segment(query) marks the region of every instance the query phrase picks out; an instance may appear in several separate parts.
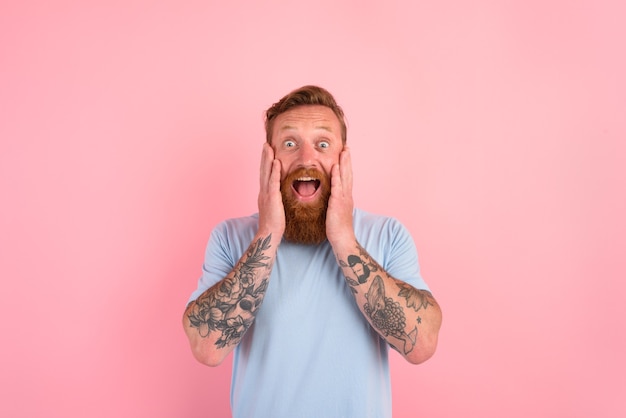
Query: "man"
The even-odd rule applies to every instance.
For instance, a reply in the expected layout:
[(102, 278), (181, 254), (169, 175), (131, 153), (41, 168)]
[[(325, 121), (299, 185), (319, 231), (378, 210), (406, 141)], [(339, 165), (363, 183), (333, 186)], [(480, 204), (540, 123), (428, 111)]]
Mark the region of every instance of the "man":
[(406, 229), (396, 220), (367, 213), (353, 207), (351, 157), (346, 142), (346, 127), (343, 112), (329, 92), (317, 86), (305, 86), (288, 94), (266, 111), (266, 136), (261, 162), (258, 215), (224, 221), (212, 232), (206, 251), (202, 276), (182, 319), (194, 356), (205, 365), (216, 366), (234, 349), (231, 401), (233, 417), (391, 417), (391, 404), (388, 358), (388, 345), (413, 364), (421, 363), (434, 355), (442, 313), (420, 274), (415, 246)]

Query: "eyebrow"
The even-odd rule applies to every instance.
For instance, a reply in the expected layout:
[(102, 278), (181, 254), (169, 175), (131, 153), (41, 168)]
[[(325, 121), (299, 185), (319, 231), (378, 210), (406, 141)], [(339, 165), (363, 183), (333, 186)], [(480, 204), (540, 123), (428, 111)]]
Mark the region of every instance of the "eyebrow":
[[(313, 128), (323, 130), (329, 132), (331, 132), (332, 134), (333, 130), (328, 126), (324, 125), (320, 125)], [(280, 128), (280, 131), (292, 130), (297, 129), (295, 126), (289, 125), (285, 125)]]

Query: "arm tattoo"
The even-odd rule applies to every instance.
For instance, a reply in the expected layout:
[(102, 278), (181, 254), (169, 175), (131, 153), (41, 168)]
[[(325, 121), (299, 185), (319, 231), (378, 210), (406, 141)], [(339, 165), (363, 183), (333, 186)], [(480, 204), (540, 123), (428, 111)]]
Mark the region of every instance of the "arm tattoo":
[[(418, 316), (415, 320), (415, 324), (410, 332), (406, 333), (406, 316), (405, 307), (401, 306), (400, 302), (386, 296), (384, 281), (378, 273), (385, 274), (383, 269), (367, 252), (362, 246), (357, 245), (358, 254), (349, 255), (345, 261), (339, 259), (339, 265), (343, 268), (352, 270), (353, 275), (344, 275), (350, 289), (354, 295), (358, 294), (357, 288), (371, 280), (371, 284), (365, 296), (366, 302), (363, 309), (372, 324), (383, 337), (394, 337), (404, 343), (402, 349), (392, 346), (398, 351), (405, 354), (410, 353), (413, 349), (417, 339), (418, 330), (416, 325), (422, 324), (422, 317)], [(416, 312), (437, 304), (430, 291), (417, 289), (402, 281), (394, 279), (394, 283), (398, 286), (400, 290), (397, 296), (406, 300), (406, 308), (411, 308)]]
[(271, 265), (266, 261), (271, 258), (265, 255), (265, 251), (270, 248), (271, 234), (264, 239), (260, 239), (249, 248), (245, 259), (212, 291), (208, 291), (199, 297), (188, 316), (190, 326), (197, 329), (201, 337), (206, 337), (213, 331), (222, 332), (216, 343), (217, 348), (223, 348), (228, 345), (237, 344), (254, 321), (255, 315), (263, 300), (268, 283), (268, 277), (263, 278), (255, 288), (255, 279), (261, 272), (266, 273)]
[(347, 277), (347, 280), (351, 287), (353, 292), (357, 290), (353, 288), (360, 284), (364, 284), (370, 278), (371, 274), (383, 270), (368, 254), (362, 246), (358, 245), (358, 248), (360, 255), (355, 255), (353, 254), (348, 256), (346, 261), (340, 260), (339, 261), (340, 266), (344, 268), (348, 267), (351, 268), (358, 282)]
[(347, 263), (343, 261), (339, 262), (341, 267), (349, 267), (357, 278), (358, 280), (358, 284), (351, 278), (351, 285), (357, 286), (366, 282), (370, 275), (371, 271), (369, 267), (359, 256), (355, 255), (349, 255), (347, 258)]
[(377, 275), (365, 296), (367, 301), (363, 307), (365, 312), (369, 317), (372, 323), (384, 337), (391, 336), (403, 341), (404, 345), (403, 350), (404, 354), (411, 352), (416, 341), (417, 333), (416, 325), (408, 335), (405, 331), (406, 319), (404, 311), (400, 304), (385, 296), (385, 289), (383, 281), (381, 277)]
[(430, 292), (426, 290), (418, 290), (407, 284), (402, 282), (397, 283), (401, 290), (398, 294), (398, 296), (404, 297), (406, 300), (407, 307), (412, 308), (416, 312), (423, 308), (427, 309), (428, 306), (435, 305), (436, 303), (434, 298)]

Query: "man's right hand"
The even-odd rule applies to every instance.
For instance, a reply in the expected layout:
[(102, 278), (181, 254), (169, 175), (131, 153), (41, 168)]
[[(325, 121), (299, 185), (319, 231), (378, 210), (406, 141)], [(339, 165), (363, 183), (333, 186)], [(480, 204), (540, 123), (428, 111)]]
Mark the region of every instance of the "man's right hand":
[(280, 161), (274, 158), (274, 152), (270, 145), (266, 142), (263, 146), (262, 156), (260, 170), (260, 190), (258, 199), (259, 219), (259, 233), (264, 235), (271, 234), (275, 237), (282, 237), (285, 229), (285, 213), (280, 189), (281, 165)]

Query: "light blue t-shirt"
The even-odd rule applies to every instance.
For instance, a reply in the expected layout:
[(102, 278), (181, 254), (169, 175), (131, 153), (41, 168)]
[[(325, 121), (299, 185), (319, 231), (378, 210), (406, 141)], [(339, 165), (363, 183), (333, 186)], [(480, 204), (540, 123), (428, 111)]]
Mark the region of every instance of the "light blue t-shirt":
[[(234, 351), (231, 391), (231, 408), (235, 418), (301, 418), (339, 417), (344, 418), (391, 417), (391, 395), (387, 344), (371, 327), (358, 308), (328, 242), (316, 246), (294, 244), (283, 240), (279, 248), (264, 300), (254, 322)], [(420, 274), (415, 244), (407, 231), (396, 219), (374, 215), (355, 209), (354, 224), (357, 240), (390, 275), (421, 289), (429, 289)], [(206, 251), (202, 276), (190, 302), (228, 274), (248, 248), (257, 231), (258, 215), (222, 221), (212, 232)]]

